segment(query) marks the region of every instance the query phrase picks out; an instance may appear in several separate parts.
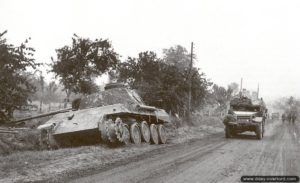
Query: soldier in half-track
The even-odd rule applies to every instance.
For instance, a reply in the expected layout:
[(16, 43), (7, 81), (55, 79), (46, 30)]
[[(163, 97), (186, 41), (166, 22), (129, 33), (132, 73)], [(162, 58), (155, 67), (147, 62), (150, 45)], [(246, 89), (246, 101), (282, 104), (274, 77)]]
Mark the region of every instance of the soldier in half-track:
[(262, 139), (264, 135), (264, 132), (265, 122), (267, 115), (267, 110), (265, 105), (262, 99), (254, 100), (252, 101), (251, 99), (244, 96), (240, 96), (231, 100), (230, 104), (230, 108), (227, 115), (225, 117), (223, 121), (223, 122), (225, 126), (225, 137), (228, 138), (232, 137), (238, 134), (246, 131), (250, 131), (255, 132), (256, 135), (258, 139)]

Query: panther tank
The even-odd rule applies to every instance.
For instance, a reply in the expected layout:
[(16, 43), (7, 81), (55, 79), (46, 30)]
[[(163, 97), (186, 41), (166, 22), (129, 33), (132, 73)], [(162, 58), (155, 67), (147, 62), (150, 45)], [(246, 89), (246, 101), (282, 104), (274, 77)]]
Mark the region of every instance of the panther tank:
[(110, 144), (122, 143), (126, 144), (130, 143), (139, 144), (143, 142), (155, 144), (164, 144), (167, 140), (167, 136), (165, 128), (165, 124), (169, 123), (170, 119), (168, 114), (165, 110), (150, 106), (145, 105), (141, 98), (136, 91), (129, 88), (122, 84), (115, 83), (106, 85), (104, 91), (90, 95), (77, 99), (72, 102), (72, 110), (54, 115), (49, 121), (38, 127), (41, 133), (41, 143), (50, 148), (57, 148), (61, 146), (71, 146), (93, 144), (102, 142)]

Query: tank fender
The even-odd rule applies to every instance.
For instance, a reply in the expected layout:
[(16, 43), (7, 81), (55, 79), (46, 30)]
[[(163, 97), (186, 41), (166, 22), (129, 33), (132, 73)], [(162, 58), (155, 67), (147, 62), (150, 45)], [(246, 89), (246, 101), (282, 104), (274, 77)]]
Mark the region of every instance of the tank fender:
[(137, 105), (137, 109), (138, 108), (147, 110), (154, 111), (158, 109), (152, 106), (141, 105)]
[(50, 123), (52, 124), (45, 124), (38, 126), (38, 128), (36, 129), (41, 130), (46, 130), (51, 129), (55, 126), (57, 125), (54, 123)]
[(231, 114), (227, 114), (223, 120), (224, 125), (226, 125), (230, 122), (236, 122), (237, 120), (236, 116)]

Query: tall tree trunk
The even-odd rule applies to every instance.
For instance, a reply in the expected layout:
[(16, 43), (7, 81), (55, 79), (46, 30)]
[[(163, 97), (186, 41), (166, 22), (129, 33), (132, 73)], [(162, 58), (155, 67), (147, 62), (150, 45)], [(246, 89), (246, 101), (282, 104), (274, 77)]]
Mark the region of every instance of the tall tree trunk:
[(40, 101), (40, 105), (39, 109), (40, 107), (39, 111), (41, 114), (42, 110), (43, 99), (41, 97)]

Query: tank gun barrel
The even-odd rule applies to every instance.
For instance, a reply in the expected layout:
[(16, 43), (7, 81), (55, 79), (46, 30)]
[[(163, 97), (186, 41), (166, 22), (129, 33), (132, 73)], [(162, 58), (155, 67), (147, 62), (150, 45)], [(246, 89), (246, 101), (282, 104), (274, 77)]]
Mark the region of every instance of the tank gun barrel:
[(54, 115), (60, 113), (64, 113), (69, 111), (73, 109), (71, 108), (67, 108), (65, 109), (54, 111), (47, 113), (42, 114), (34, 116), (21, 119), (13, 121), (12, 123), (17, 123), (30, 120), (40, 118)]

